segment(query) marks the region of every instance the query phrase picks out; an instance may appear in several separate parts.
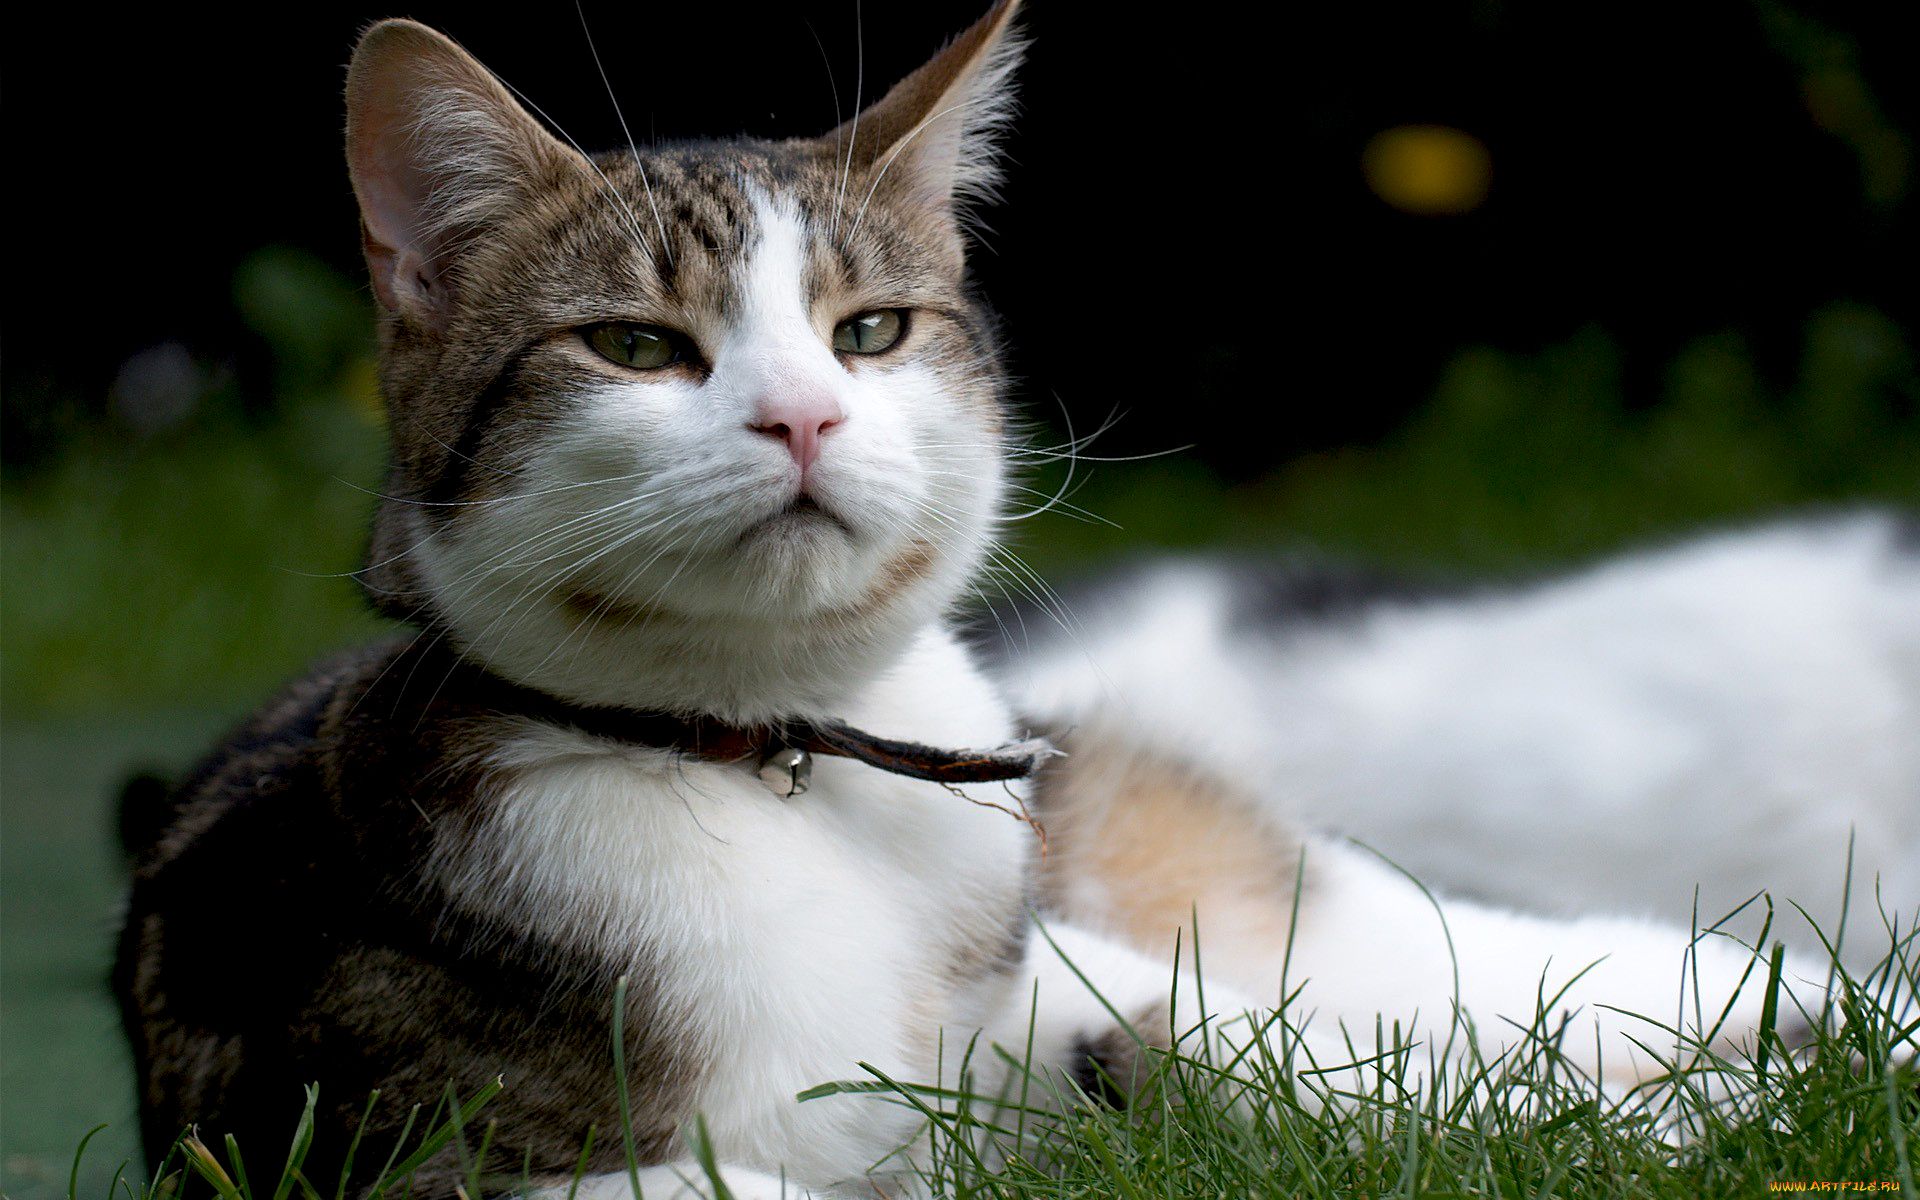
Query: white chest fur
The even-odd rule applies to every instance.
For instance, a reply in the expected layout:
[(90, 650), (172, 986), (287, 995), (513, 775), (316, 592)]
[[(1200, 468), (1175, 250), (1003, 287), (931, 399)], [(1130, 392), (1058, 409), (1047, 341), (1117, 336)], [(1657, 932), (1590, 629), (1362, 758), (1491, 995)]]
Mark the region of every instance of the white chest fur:
[[(506, 914), (516, 925), (646, 971), (660, 1010), (681, 1021), (705, 1068), (695, 1095), (723, 1158), (818, 1176), (850, 1162), (873, 1161), (906, 1141), (915, 1123), (902, 1109), (848, 1097), (794, 1104), (795, 1093), (821, 1082), (862, 1077), (862, 1061), (910, 1081), (935, 1078), (942, 1026), (947, 1029), (949, 1078), (968, 1031), (983, 1024), (1012, 983), (1004, 973), (954, 972), (955, 957), (1006, 940), (1008, 921), (1021, 915), (1032, 836), (1025, 826), (936, 785), (903, 779), (845, 759), (817, 760), (811, 790), (789, 801), (774, 797), (747, 767), (688, 762), (666, 753), (615, 744), (556, 726), (520, 722), (492, 757), (510, 781), (495, 798), (479, 847), (446, 872), (463, 905)], [(847, 706), (845, 719), (876, 732), (949, 746), (994, 745), (1012, 733), (1005, 709), (950, 636), (929, 630), (895, 668)], [(979, 798), (1006, 800), (998, 785), (986, 785)]]

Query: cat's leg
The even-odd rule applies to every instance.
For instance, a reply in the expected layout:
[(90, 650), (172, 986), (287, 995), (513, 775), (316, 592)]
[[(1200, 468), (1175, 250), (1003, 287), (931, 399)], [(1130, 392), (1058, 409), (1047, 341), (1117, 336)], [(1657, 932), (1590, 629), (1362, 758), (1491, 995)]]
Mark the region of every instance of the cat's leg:
[[(1725, 1054), (1751, 1044), (1768, 998), (1768, 963), (1731, 939), (1628, 918), (1552, 919), (1432, 896), (1396, 869), (1364, 850), (1341, 843), (1309, 843), (1292, 943), (1274, 944), (1266, 955), (1238, 954), (1209, 962), (1209, 970), (1243, 987), (1264, 991), (1286, 977), (1288, 989), (1301, 988), (1298, 1002), (1319, 1015), (1371, 1030), (1376, 1018), (1417, 1022), (1429, 1038), (1453, 1033), (1456, 1005), (1488, 1057), (1505, 1048), (1523, 1049), (1551, 1038), (1569, 1061), (1610, 1084), (1628, 1085), (1694, 1060), (1703, 1045)], [(1776, 1023), (1784, 1031), (1821, 1011), (1827, 974), (1817, 963), (1790, 956), (1785, 962)]]
[(1206, 988), (1188, 971), (1182, 970), (1176, 987), (1173, 959), (1156, 960), (1129, 947), (1074, 926), (1059, 923), (1035, 932), (1030, 941), (1020, 981), (1009, 1004), (985, 1030), (985, 1041), (1030, 1064), (1037, 1079), (1048, 1071), (1060, 1071), (1097, 1097), (1112, 1087), (1127, 1088), (1143, 1080), (1150, 1070), (1145, 1047), (1169, 1048), (1176, 1034), (1202, 1024), (1202, 1001), (1223, 1019), (1245, 1023), (1244, 1014), (1258, 1006), (1230, 986)]
[[(1307, 836), (1254, 791), (1182, 757), (1154, 753), (1109, 732), (1087, 728), (1067, 740), (1072, 755), (1043, 780), (1041, 810), (1055, 841), (1043, 871), (1049, 896), (1076, 921), (1111, 929), (1151, 958), (1169, 955), (1176, 935), (1198, 918), (1202, 973), (1271, 1005), (1305, 986), (1286, 1008), (1286, 1018), (1342, 1043), (1340, 1024), (1355, 1033), (1355, 1050), (1373, 1054), (1377, 1018), (1458, 1050), (1465, 1047), (1455, 1008), (1471, 1023), (1488, 1055), (1525, 1044), (1543, 1016), (1548, 1030), (1566, 1026), (1558, 1046), (1574, 1063), (1617, 1083), (1636, 1081), (1662, 1069), (1650, 1047), (1671, 1059), (1679, 1038), (1661, 1026), (1702, 1035), (1723, 1051), (1759, 1026), (1768, 967), (1731, 939), (1629, 918), (1552, 919), (1430, 894), (1380, 857), (1352, 845)], [(1827, 974), (1820, 964), (1790, 956), (1784, 981), (1810, 1011), (1819, 1012)], [(1800, 1019), (1800, 1006), (1783, 997), (1778, 1010), (1783, 1027)], [(1502, 864), (1485, 860), (1480, 869), (1495, 874)]]
[[(1007, 1006), (984, 1031), (983, 1042), (1008, 1056), (1013, 1097), (1038, 1108), (1074, 1098), (1063, 1085), (1068, 1079), (1093, 1098), (1122, 1102), (1153, 1079), (1158, 1052), (1172, 1051), (1207, 1065), (1201, 1069), (1214, 1075), (1228, 1104), (1236, 1103), (1245, 1082), (1262, 1077), (1269, 1062), (1284, 1057), (1296, 1068), (1340, 1068), (1353, 1060), (1344, 1042), (1315, 1029), (1283, 1028), (1275, 1020), (1274, 1003), (1222, 979), (1204, 978), (1183, 967), (1176, 976), (1171, 943), (1165, 958), (1146, 954), (1118, 940), (1068, 924), (1052, 924), (1032, 938), (1020, 982)], [(1317, 1107), (1319, 1087), (1302, 1090), (1301, 1102)], [(1341, 1086), (1364, 1085), (1364, 1081), (1346, 1081), (1340, 1071)]]

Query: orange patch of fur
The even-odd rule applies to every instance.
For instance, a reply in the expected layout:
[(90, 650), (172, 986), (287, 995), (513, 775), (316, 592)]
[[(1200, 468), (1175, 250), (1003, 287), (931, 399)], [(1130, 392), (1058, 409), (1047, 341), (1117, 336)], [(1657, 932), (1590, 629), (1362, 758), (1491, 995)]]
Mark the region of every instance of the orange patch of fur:
[(935, 548), (926, 541), (916, 539), (882, 566), (871, 589), (852, 610), (852, 615), (862, 618), (886, 607), (907, 588), (926, 575), (935, 563)]
[(1069, 756), (1049, 769), (1040, 784), (1041, 817), (1048, 825), (1052, 850), (1043, 868), (1043, 886), (1051, 910), (1069, 920), (1111, 932), (1148, 954), (1167, 954), (1180, 930), (1189, 946), (1197, 911), (1203, 952), (1266, 959), (1285, 947), (1295, 902), (1299, 845), (1258, 820), (1252, 800), (1227, 782), (1188, 765), (1095, 737), (1071, 736), (1064, 741)]
[(661, 614), (652, 605), (642, 606), (592, 592), (570, 589), (557, 594), (562, 610), (577, 624), (592, 625), (606, 624), (614, 627), (647, 623), (658, 619)]

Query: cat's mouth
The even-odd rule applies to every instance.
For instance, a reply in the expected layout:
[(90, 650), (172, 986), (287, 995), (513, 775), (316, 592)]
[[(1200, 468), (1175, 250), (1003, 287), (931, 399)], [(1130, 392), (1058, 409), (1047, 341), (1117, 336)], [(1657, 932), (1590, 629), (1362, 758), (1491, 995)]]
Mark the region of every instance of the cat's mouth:
[(738, 539), (743, 543), (766, 536), (800, 535), (836, 530), (850, 539), (855, 538), (855, 532), (845, 519), (810, 494), (801, 493), (783, 507), (749, 527)]

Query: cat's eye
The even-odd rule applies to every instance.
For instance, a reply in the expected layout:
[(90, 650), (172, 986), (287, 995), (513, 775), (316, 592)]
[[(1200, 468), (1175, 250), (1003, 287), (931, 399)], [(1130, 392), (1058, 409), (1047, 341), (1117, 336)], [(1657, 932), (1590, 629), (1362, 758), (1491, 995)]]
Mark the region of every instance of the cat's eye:
[(621, 366), (642, 370), (654, 370), (672, 365), (685, 359), (684, 339), (670, 331), (656, 326), (626, 323), (605, 323), (587, 328), (583, 333), (588, 345), (603, 357)]
[(834, 330), (833, 348), (836, 352), (865, 355), (879, 354), (894, 346), (905, 332), (906, 323), (904, 313), (896, 308), (864, 312), (839, 323)]

